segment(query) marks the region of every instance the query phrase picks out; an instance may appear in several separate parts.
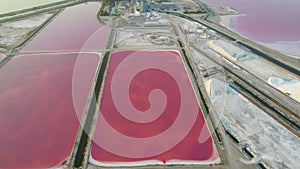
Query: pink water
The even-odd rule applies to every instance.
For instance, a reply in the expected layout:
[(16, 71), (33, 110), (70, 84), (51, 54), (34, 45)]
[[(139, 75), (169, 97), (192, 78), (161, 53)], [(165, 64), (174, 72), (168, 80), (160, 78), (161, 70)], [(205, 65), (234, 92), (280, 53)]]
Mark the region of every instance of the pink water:
[(94, 2), (91, 3), (83, 4), (67, 8), (61, 13), (48, 25), (31, 40), (22, 50), (22, 52), (52, 51), (67, 51), (71, 50), (75, 51), (88, 50), (97, 50), (102, 49), (106, 46), (106, 42), (108, 38), (109, 34), (109, 28), (103, 25), (98, 21), (97, 16), (98, 11), (100, 8), (100, 3)]
[(283, 41), (300, 41), (300, 24), (299, 20), (300, 12), (300, 0), (287, 0), (283, 1), (277, 0), (203, 0), (204, 3), (220, 6), (229, 6), (233, 8), (246, 14), (246, 15), (237, 18), (236, 25), (235, 29), (242, 34), (253, 39), (264, 42)]
[[(61, 166), (64, 161), (68, 161), (72, 152), (83, 111), (95, 72), (99, 56), (94, 54), (81, 54), (80, 57), (84, 57), (85, 63), (79, 63), (82, 68), (78, 71), (75, 64), (80, 54), (54, 54), (50, 55), (44, 54), (29, 55), (19, 56), (14, 58), (0, 69), (0, 133), (1, 137), (0, 142), (0, 168), (44, 168), (57, 167)], [(81, 99), (74, 99), (72, 88), (78, 89)], [(76, 77), (73, 75), (76, 70)]]
[(179, 53), (171, 51), (122, 51), (113, 53), (111, 58), (102, 98), (100, 109), (100, 113), (91, 150), (91, 162), (97, 165), (111, 165), (117, 162), (125, 164), (129, 164), (155, 160), (161, 163), (171, 163), (175, 161), (212, 164), (217, 162), (219, 157), (209, 130), (206, 125), (205, 118), (201, 110)]

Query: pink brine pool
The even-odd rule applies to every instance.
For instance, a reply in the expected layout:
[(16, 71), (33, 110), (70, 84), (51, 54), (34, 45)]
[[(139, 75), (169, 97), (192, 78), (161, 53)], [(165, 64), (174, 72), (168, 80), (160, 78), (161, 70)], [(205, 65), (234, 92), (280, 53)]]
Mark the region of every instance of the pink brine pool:
[(214, 164), (220, 161), (218, 153), (193, 89), (182, 59), (179, 53), (175, 51), (120, 51), (112, 54), (105, 83), (96, 130), (91, 149), (90, 160), (91, 163), (102, 166), (122, 166), (126, 165), (131, 166), (149, 164)]
[(203, 2), (213, 5), (224, 6), (229, 6), (234, 8), (246, 14), (246, 15), (237, 18), (236, 25), (236, 29), (244, 35), (249, 37), (263, 42), (284, 41), (300, 41), (300, 22), (298, 22), (298, 16), (300, 16), (300, 1), (296, 0), (277, 1), (271, 0), (212, 0), (203, 0)]
[(92, 3), (82, 4), (64, 9), (59, 15), (37, 34), (22, 50), (22, 52), (52, 51), (64, 51), (99, 50), (104, 48), (109, 34), (109, 28), (103, 25), (98, 21), (97, 16), (98, 11), (101, 7), (100, 3), (94, 2), (90, 2)]
[[(80, 124), (85, 104), (88, 96), (99, 58), (99, 56), (94, 54), (74, 54), (48, 54), (25, 55), (15, 57), (0, 69), (0, 133), (1, 137), (0, 142), (0, 168), (41, 168), (60, 167), (63, 163), (67, 162), (70, 158)], [(78, 69), (77, 64), (88, 66)], [(86, 58), (78, 63), (79, 56)], [(74, 91), (79, 91), (80, 88), (81, 93), (74, 93)], [(79, 94), (81, 98), (76, 98)]]

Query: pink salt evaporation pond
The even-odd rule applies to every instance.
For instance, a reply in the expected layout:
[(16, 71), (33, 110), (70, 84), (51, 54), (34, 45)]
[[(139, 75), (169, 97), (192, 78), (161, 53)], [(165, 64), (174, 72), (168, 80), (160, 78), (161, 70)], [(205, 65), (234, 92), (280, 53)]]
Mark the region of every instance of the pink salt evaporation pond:
[(205, 118), (198, 102), (180, 54), (176, 51), (120, 51), (112, 54), (109, 66), (100, 107), (99, 117), (97, 123), (90, 154), (90, 163), (101, 166), (132, 166), (150, 164), (212, 164), (219, 163), (220, 159), (210, 132), (207, 126)]
[[(0, 168), (46, 168), (59, 167), (70, 159), (72, 151), (74, 145), (86, 102), (99, 60), (99, 55), (93, 54), (80, 54), (73, 53), (69, 54), (41, 54), (16, 56), (9, 62), (0, 69), (0, 79), (1, 83), (0, 88), (0, 132), (1, 136), (0, 143)], [(74, 88), (82, 93), (76, 93), (82, 97), (77, 99), (75, 104), (73, 96)], [(84, 58), (82, 63), (76, 62), (79, 56)], [(78, 70), (77, 64), (82, 66), (88, 65)], [(76, 83), (75, 87), (72, 83)]]
[(97, 16), (98, 11), (101, 7), (100, 3), (96, 2), (91, 2), (86, 4), (82, 4), (64, 9), (59, 15), (37, 34), (21, 51), (24, 52), (51, 51), (76, 51), (97, 50), (104, 49), (109, 35), (109, 28), (103, 25), (98, 21)]
[(236, 28), (232, 28), (240, 32), (244, 35), (253, 39), (263, 42), (286, 41), (300, 41), (300, 23), (298, 17), (300, 14), (299, 5), (300, 7), (300, 0), (273, 1), (275, 0), (226, 0), (203, 0), (206, 4), (221, 6), (229, 6), (233, 8), (246, 14), (237, 18), (236, 23)]

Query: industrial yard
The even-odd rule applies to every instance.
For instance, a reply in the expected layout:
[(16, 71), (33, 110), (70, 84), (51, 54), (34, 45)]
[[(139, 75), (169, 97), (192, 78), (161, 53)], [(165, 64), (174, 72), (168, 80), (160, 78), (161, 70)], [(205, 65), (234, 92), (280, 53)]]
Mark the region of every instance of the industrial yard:
[(66, 1), (52, 2), (38, 8), (19, 9), (17, 13), (0, 14), (0, 82), (0, 132), (4, 137), (0, 142), (0, 168), (198, 168), (209, 169), (254, 168), (265, 169), (300, 168), (300, 129), (300, 92), (299, 59), (291, 57), (255, 42), (217, 23), (221, 17), (243, 14), (233, 8), (210, 6), (198, 0), (181, 1), (177, 0), (118, 0), (87, 1), (82, 0), (74, 2)]

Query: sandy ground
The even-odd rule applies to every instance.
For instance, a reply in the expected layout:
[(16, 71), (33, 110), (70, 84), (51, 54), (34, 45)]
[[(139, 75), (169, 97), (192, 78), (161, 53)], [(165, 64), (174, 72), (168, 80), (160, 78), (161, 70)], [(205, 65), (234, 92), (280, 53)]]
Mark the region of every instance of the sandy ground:
[[(233, 132), (237, 135), (244, 145), (248, 144), (256, 156), (253, 162), (257, 162), (259, 159), (263, 161), (273, 168), (300, 168), (300, 140), (266, 114), (260, 109), (254, 105), (230, 87), (224, 82), (225, 76), (222, 72), (214, 76), (210, 79), (206, 79), (206, 88), (212, 102), (215, 110), (230, 127)], [(299, 81), (295, 81), (294, 77), (288, 75), (277, 68), (268, 66), (261, 58), (254, 58), (243, 60), (237, 62), (252, 72), (256, 72), (263, 79), (281, 90), (288, 92), (292, 89), (292, 94), (296, 89), (299, 93)], [(0, 47), (9, 48), (15, 46), (26, 39), (31, 32), (50, 17), (51, 15), (46, 13), (29, 19), (7, 23), (0, 24)], [(119, 29), (117, 36), (116, 45), (123, 47), (131, 47), (135, 45), (150, 45), (157, 47), (162, 45), (155, 45), (150, 41), (151, 37), (150, 31), (136, 31)], [(211, 37), (216, 36), (213, 31), (205, 34), (202, 32), (207, 31), (207, 28), (195, 23), (189, 23), (187, 29), (185, 21), (177, 18), (182, 30), (187, 30), (186, 34), (187, 36), (186, 40), (193, 43), (193, 40), (201, 46), (202, 50), (208, 50), (212, 52), (214, 51), (208, 48), (207, 42)], [(222, 70), (222, 68), (215, 64), (200, 53), (191, 49), (192, 57), (196, 64), (199, 71), (216, 66)], [(158, 20), (141, 21), (146, 25), (155, 25), (168, 24), (167, 20), (157, 15)], [(233, 24), (231, 16), (222, 16), (223, 25), (228, 25)], [(155, 34), (163, 33), (165, 36), (174, 33), (167, 29), (161, 29)], [(162, 38), (162, 42), (168, 42), (167, 38)], [(229, 51), (233, 50), (229, 46)], [(130, 22), (127, 26), (131, 27)], [(0, 55), (0, 61), (2, 56)]]
[(4, 54), (0, 53), (0, 61), (6, 56)]
[[(223, 26), (232, 31), (240, 34), (237, 29), (236, 26), (237, 18), (243, 16), (244, 14), (229, 7), (218, 7), (212, 6), (214, 7), (210, 7), (217, 15), (210, 16), (207, 18), (208, 20)], [(300, 41), (277, 41), (268, 43), (264, 42), (256, 41), (258, 40), (250, 39), (265, 46), (278, 51), (291, 57), (300, 59)]]
[(121, 23), (120, 27), (116, 34), (115, 46), (119, 48), (142, 47), (146, 46), (149, 48), (165, 48), (169, 47), (174, 48), (176, 47), (176, 38), (174, 35), (174, 31), (170, 25), (169, 21), (162, 15), (154, 12), (151, 15), (143, 17), (136, 17), (122, 18), (119, 23)]
[[(225, 79), (226, 79), (221, 67), (218, 67), (221, 71), (217, 74), (204, 79), (206, 89), (208, 93), (214, 110), (233, 132), (241, 141), (241, 146), (248, 145), (251, 151), (254, 153), (255, 157), (252, 161), (254, 163), (261, 161), (272, 168), (277, 169), (284, 169), (282, 168), (292, 169), (300, 167), (300, 154), (299, 156), (300, 148), (300, 140), (286, 129), (247, 99), (229, 86)], [(209, 68), (217, 65), (196, 50), (191, 50), (191, 55), (196, 64), (200, 74), (204, 68)]]
[(209, 9), (215, 13), (213, 14), (222, 15), (240, 15), (243, 13), (231, 7), (227, 7), (217, 6), (210, 5), (212, 6), (209, 6)]
[(277, 122), (241, 95), (231, 88), (225, 83), (217, 79), (212, 78), (206, 82), (207, 89), (209, 89), (210, 98), (216, 111), (229, 126), (241, 141), (243, 145), (248, 145), (257, 157), (253, 161), (261, 160), (274, 169), (292, 168), (300, 168), (300, 158), (299, 154), (300, 150), (300, 140)]
[(0, 14), (2, 14), (15, 11), (26, 9), (42, 5), (44, 5), (61, 1), (64, 1), (62, 0), (28, 0), (24, 1), (16, 0), (1, 0), (0, 3)]
[(158, 29), (154, 30), (148, 29), (119, 29), (117, 33), (117, 35), (115, 43), (116, 47), (129, 47), (136, 46), (134, 47), (141, 46), (139, 47), (145, 46), (160, 47), (164, 46), (165, 47), (176, 47), (175, 41), (173, 36), (169, 31), (168, 29)]
[(270, 48), (275, 49), (291, 57), (295, 58), (300, 59), (300, 41), (278, 41), (276, 42), (271, 43), (267, 43), (257, 42), (259, 43)]
[[(209, 48), (219, 54), (228, 59), (232, 61), (246, 70), (250, 72), (260, 79), (280, 90), (284, 93), (289, 93), (290, 97), (300, 102), (299, 91), (299, 79), (293, 75), (276, 65), (248, 51), (244, 50), (233, 44), (223, 40), (217, 40), (215, 41), (211, 41), (207, 43)], [(271, 84), (269, 78), (277, 77), (286, 81), (293, 81), (294, 83), (275, 84)]]
[(288, 80), (281, 78), (275, 77), (271, 77), (268, 79), (268, 83), (273, 86), (277, 88), (287, 94), (291, 96), (290, 97), (300, 102), (300, 80)]
[(182, 38), (189, 44), (194, 44), (200, 41), (202, 41), (208, 39), (218, 39), (218, 36), (216, 32), (207, 28), (207, 27), (201, 24), (184, 19), (178, 17), (170, 16), (169, 18), (173, 20), (179, 27), (179, 28), (182, 33)]
[(30, 17), (25, 19), (9, 22), (1, 23), (0, 26), (0, 48), (2, 48), (8, 50), (19, 45), (25, 41), (31, 34), (32, 32), (48, 19), (54, 14), (48, 13), (44, 13), (42, 14)]
[(236, 32), (236, 27), (235, 23), (238, 17), (245, 15), (241, 12), (231, 7), (225, 7), (213, 6), (209, 6), (209, 8), (212, 12), (213, 10), (213, 15), (208, 16), (207, 20), (208, 20), (221, 25), (231, 30)]

